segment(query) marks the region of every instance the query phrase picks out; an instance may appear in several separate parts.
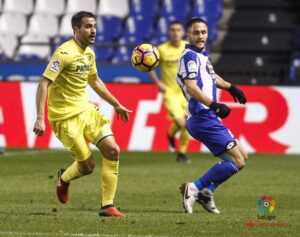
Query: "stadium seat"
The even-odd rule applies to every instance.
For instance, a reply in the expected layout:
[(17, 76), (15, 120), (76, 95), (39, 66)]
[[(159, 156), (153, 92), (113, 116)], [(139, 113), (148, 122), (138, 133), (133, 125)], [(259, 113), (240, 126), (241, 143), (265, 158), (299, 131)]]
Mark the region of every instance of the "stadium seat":
[(162, 3), (162, 10), (161, 14), (164, 16), (172, 15), (180, 18), (184, 18), (189, 16), (191, 11), (191, 0), (184, 0), (186, 1), (178, 0), (163, 0)]
[(148, 17), (144, 17), (140, 15), (139, 15), (135, 18), (131, 17), (133, 16), (128, 17), (123, 35), (123, 39), (124, 43), (142, 43), (142, 42), (150, 40), (154, 30), (153, 27), (154, 23), (153, 19)]
[(141, 15), (149, 17), (156, 17), (159, 11), (159, 0), (146, 1), (144, 0), (133, 0), (131, 1), (130, 10), (130, 15), (133, 16), (137, 15)]
[[(245, 9), (240, 9), (233, 14), (231, 20), (230, 24), (229, 29), (240, 30), (246, 30), (244, 29), (251, 30), (280, 30), (284, 29), (289, 30), (293, 30), (297, 24), (297, 17), (295, 14), (291, 14), (289, 10), (284, 10), (264, 9), (254, 10), (256, 11)], [(251, 21), (248, 20), (251, 19)]]
[(18, 40), (16, 35), (14, 34), (12, 34), (0, 33), (0, 45), (2, 49), (2, 51), (6, 58), (12, 59), (14, 57), (15, 51), (18, 45)]
[(28, 32), (32, 34), (38, 34), (45, 35), (49, 37), (54, 37), (58, 32), (58, 20), (56, 16), (52, 14), (35, 14), (30, 18)]
[(292, 57), (292, 59), (290, 65), (288, 80), (288, 83), (291, 84), (295, 84), (300, 85), (300, 52), (296, 52)]
[(98, 16), (97, 19), (97, 42), (104, 42), (108, 43), (118, 38), (121, 33), (122, 27), (122, 21), (120, 18), (112, 16)]
[(25, 15), (24, 15), (20, 13), (3, 13), (0, 17), (0, 32), (3, 33), (14, 34), (18, 36), (19, 36), (23, 35), (26, 31), (27, 26), (26, 21)]
[(8, 12), (21, 13), (27, 15), (32, 13), (33, 9), (33, 0), (5, 0), (4, 3), (3, 8), (3, 12)]
[(51, 50), (50, 49), (49, 43), (49, 39), (46, 35), (34, 34), (28, 34), (21, 38), (21, 45), (19, 49), (16, 57), (17, 61), (23, 61), (28, 60), (32, 61), (37, 60), (43, 60), (47, 59), (50, 55)]
[(50, 0), (52, 1), (46, 0), (36, 0), (35, 9), (35, 13), (46, 13), (53, 14), (57, 16), (61, 15), (64, 13), (65, 5), (65, 1), (59, 0)]
[(100, 0), (99, 7), (98, 5), (97, 15), (104, 16), (113, 16), (121, 18), (125, 18), (129, 13), (129, 4), (128, 0)]
[(131, 54), (133, 50), (134, 47), (130, 47), (123, 46), (119, 47), (116, 50), (114, 58), (112, 59), (112, 63), (114, 64), (125, 63), (129, 63), (131, 59)]
[(66, 13), (69, 13), (73, 14), (79, 11), (88, 11), (94, 13), (96, 12), (96, 8), (97, 8), (96, 4), (96, 0), (68, 0), (67, 3), (66, 9)]
[(110, 61), (112, 59), (114, 50), (113, 47), (101, 46), (95, 46), (94, 48), (96, 56), (96, 60), (99, 61)]
[(67, 14), (62, 17), (61, 22), (59, 28), (59, 35), (62, 36), (73, 36), (74, 33), (72, 28), (71, 23), (72, 14)]
[(223, 4), (223, 0), (195, 0), (193, 10), (193, 15), (201, 17), (206, 16), (209, 18), (218, 19), (222, 16)]
[[(227, 35), (223, 42), (222, 49), (223, 52), (254, 52), (252, 51), (261, 52), (278, 53), (291, 51), (290, 50), (292, 39), (292, 35), (289, 33), (283, 34), (279, 34), (275, 31), (268, 31), (270, 32), (256, 30), (254, 34), (249, 34), (249, 32), (233, 32)], [(244, 46), (247, 45), (247, 47)]]
[(71, 23), (72, 14), (67, 14), (62, 17), (59, 29), (59, 35), (62, 36), (73, 36), (74, 33), (72, 28)]

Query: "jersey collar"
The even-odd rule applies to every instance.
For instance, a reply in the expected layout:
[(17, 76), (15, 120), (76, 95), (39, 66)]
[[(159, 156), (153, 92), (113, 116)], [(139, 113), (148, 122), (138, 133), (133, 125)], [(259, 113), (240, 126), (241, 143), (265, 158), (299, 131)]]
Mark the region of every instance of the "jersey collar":
[(205, 56), (208, 56), (208, 54), (205, 50), (201, 50), (190, 44), (186, 44), (185, 47), (187, 49), (189, 49), (196, 52), (201, 54)]

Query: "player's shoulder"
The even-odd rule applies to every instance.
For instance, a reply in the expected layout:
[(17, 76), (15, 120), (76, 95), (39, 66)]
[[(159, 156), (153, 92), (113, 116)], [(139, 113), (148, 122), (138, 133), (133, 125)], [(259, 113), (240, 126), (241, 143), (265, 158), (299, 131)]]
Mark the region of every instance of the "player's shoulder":
[(165, 42), (157, 46), (158, 50), (160, 51), (164, 51), (169, 49), (170, 47), (170, 42), (168, 41), (166, 42)]
[(54, 54), (59, 57), (64, 58), (68, 58), (72, 57), (74, 50), (73, 40), (69, 40), (63, 43), (55, 50)]
[(198, 56), (196, 52), (187, 48), (183, 50), (181, 57), (182, 58), (186, 60), (192, 60), (196, 61), (196, 60)]

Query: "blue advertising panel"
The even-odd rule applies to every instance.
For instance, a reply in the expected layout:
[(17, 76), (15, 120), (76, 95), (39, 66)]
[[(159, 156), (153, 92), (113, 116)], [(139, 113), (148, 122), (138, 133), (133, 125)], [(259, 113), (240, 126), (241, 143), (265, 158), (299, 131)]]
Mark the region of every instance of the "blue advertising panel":
[[(135, 83), (152, 83), (152, 81), (149, 77), (147, 73), (140, 72), (136, 70), (130, 65), (102, 65), (98, 64), (97, 66), (99, 75), (104, 82)], [(45, 63), (29, 64), (8, 63), (4, 64), (0, 64), (0, 80), (5, 81), (16, 80), (31, 81), (35, 81), (39, 79), (45, 69), (47, 65)]]

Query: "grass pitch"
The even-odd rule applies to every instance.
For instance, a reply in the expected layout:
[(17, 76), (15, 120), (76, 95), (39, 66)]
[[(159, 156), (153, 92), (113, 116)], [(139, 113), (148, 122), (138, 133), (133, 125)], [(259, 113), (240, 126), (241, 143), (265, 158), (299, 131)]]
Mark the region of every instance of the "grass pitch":
[[(56, 173), (59, 168), (67, 166), (72, 163), (68, 153), (61, 151), (9, 150), (0, 158), (0, 236), (85, 236), (89, 237), (112, 236), (228, 236), (299, 236), (300, 224), (300, 210), (299, 175), (300, 157), (283, 155), (251, 155), (245, 169), (218, 188), (215, 194), (216, 204), (222, 214), (214, 215), (205, 212), (200, 205), (196, 205), (194, 215), (184, 214), (178, 187), (182, 182), (194, 180), (219, 160), (207, 154), (189, 154), (193, 164), (187, 165), (178, 164), (174, 160), (174, 155), (169, 153), (136, 153), (122, 152), (118, 191), (115, 202), (128, 217), (122, 220), (118, 219), (100, 218), (97, 213), (100, 206), (100, 181), (99, 177), (100, 155), (98, 151), (94, 153), (97, 160), (97, 168), (93, 174), (75, 181), (70, 186), (71, 198), (68, 204), (64, 205), (58, 203), (55, 195)], [(257, 201), (264, 195), (272, 195), (276, 202), (276, 208), (272, 214), (276, 219), (271, 221), (258, 219)], [(250, 220), (255, 224), (251, 227), (247, 226)]]

